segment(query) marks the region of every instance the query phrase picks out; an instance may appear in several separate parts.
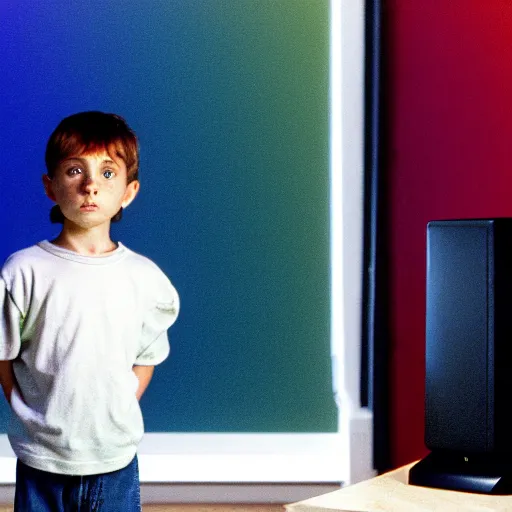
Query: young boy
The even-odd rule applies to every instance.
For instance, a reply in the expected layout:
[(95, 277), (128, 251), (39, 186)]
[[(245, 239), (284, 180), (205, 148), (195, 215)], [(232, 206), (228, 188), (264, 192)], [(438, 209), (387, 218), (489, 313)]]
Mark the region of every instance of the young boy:
[(11, 409), (9, 440), (18, 458), (16, 477), (15, 510), (26, 512), (103, 511), (128, 512), (141, 510), (136, 448), (143, 434), (143, 422), (138, 401), (150, 382), (155, 364), (161, 363), (169, 353), (167, 330), (175, 321), (179, 307), (178, 295), (169, 280), (154, 263), (110, 238), (110, 225), (134, 199), (139, 189), (138, 172), (138, 145), (136, 136), (120, 116), (99, 112), (84, 112), (65, 118), (50, 136), (46, 151), (47, 174), (42, 177), (46, 194), (55, 203), (50, 218), (63, 224), (60, 234), (53, 241), (45, 241), (10, 255), (1, 272), (0, 299), (3, 310), (0, 332), (0, 382)]

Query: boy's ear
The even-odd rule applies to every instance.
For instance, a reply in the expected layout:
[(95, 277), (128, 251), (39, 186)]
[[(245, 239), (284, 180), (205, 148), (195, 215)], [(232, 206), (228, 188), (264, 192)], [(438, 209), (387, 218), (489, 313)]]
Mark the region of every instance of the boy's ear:
[(56, 201), (55, 196), (53, 192), (52, 181), (46, 173), (42, 177), (43, 183), (45, 190), (46, 195), (53, 201)]
[(134, 180), (128, 184), (126, 189), (122, 203), (122, 207), (125, 208), (134, 200), (138, 192), (140, 187), (140, 183), (138, 180)]

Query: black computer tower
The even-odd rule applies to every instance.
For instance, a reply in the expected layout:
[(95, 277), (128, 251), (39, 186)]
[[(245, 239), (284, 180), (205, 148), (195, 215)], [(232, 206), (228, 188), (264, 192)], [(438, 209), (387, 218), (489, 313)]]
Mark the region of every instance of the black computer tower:
[(512, 449), (512, 218), (434, 221), (427, 225), (426, 321), (425, 445), (432, 451), (430, 455), (410, 470), (410, 483), (451, 489), (504, 494), (512, 494), (512, 462), (508, 462)]

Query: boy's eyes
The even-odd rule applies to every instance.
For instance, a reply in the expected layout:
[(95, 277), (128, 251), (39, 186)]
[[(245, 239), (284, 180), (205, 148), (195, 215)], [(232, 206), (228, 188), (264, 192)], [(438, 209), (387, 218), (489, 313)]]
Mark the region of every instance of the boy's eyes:
[[(71, 176), (79, 175), (84, 173), (84, 170), (80, 167), (73, 167), (69, 169), (68, 168), (67, 173), (70, 177)], [(105, 178), (109, 180), (113, 178), (115, 176), (115, 172), (114, 171), (110, 169), (105, 169), (102, 174)]]

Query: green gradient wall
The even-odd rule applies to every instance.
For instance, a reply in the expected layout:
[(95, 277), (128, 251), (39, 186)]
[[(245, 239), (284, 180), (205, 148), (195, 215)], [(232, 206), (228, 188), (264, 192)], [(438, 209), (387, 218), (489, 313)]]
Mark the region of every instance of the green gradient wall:
[[(282, 0), (82, 1), (21, 2), (8, 0), (0, 5), (2, 58), (0, 65), (2, 106), (0, 175), (5, 184), (1, 191), (2, 260), (13, 251), (57, 233), (47, 219), (50, 206), (40, 183), (46, 138), (63, 116), (82, 110), (97, 109), (123, 114), (139, 135), (141, 144), (141, 193), (113, 234), (118, 240), (155, 260), (172, 279), (181, 295), (183, 312), (171, 331), (172, 355), (160, 366), (142, 403), (148, 431), (291, 432), (327, 432), (336, 430), (336, 413), (331, 386), (329, 315), (328, 94), (328, 2), (324, 0)], [(5, 405), (1, 409), (4, 430), (7, 413)]]

